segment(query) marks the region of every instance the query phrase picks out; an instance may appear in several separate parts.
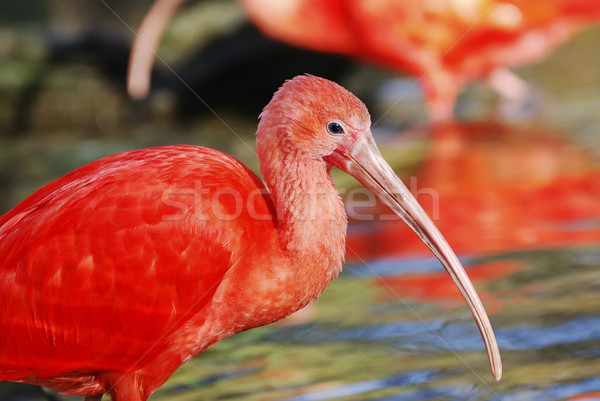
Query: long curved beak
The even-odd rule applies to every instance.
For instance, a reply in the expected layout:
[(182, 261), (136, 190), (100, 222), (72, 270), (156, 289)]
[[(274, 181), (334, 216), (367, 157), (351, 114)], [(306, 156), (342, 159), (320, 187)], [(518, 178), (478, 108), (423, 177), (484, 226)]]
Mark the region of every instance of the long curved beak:
[(405, 221), (420, 238), (431, 250), (443, 265), (462, 294), (476, 322), (486, 347), (492, 373), (496, 380), (500, 380), (502, 373), (502, 363), (496, 339), (491, 324), (478, 295), (459, 260), (437, 228), (416, 200), (382, 157), (373, 140), (371, 134), (357, 142), (351, 151), (338, 150), (330, 159), (331, 163), (354, 177), (372, 192)]

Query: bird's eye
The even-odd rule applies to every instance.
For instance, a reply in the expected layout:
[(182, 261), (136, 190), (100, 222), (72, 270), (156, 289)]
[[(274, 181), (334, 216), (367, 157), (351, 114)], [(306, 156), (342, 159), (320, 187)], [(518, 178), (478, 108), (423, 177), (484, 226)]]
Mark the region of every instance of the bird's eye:
[(335, 135), (339, 135), (344, 133), (344, 129), (341, 123), (340, 123), (336, 121), (332, 121), (328, 123), (327, 128), (328, 132), (331, 134)]

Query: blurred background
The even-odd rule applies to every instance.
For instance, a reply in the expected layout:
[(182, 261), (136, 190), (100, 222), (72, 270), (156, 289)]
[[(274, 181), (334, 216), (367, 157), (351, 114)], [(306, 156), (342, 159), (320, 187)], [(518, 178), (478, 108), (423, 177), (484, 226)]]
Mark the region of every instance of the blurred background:
[[(305, 72), (335, 80), (365, 100), (372, 114), (373, 131), (382, 153), (424, 206), (462, 260), (489, 313), (504, 359), (504, 378), (498, 383), (491, 378), (479, 333), (457, 290), (436, 260), (402, 222), (387, 219), (384, 206), (368, 207), (359, 195), (346, 200), (351, 215), (345, 271), (314, 305), (286, 325), (262, 327), (224, 340), (185, 365), (150, 398), (157, 400), (600, 400), (600, 97), (599, 6), (595, 2), (450, 0), (374, 1), (294, 1), (292, 9), (256, 0), (189, 0), (170, 23), (157, 53), (149, 95), (143, 100), (130, 100), (125, 88), (128, 57), (135, 33), (152, 1), (31, 0), (20, 2), (0, 1), (0, 213), (6, 212), (43, 185), (92, 160), (128, 149), (182, 143), (208, 146), (230, 153), (258, 172), (254, 141), (258, 114), (284, 80)], [(32, 400), (53, 397), (28, 386), (0, 383), (0, 400)], [(359, 184), (334, 172), (336, 183), (346, 195)]]

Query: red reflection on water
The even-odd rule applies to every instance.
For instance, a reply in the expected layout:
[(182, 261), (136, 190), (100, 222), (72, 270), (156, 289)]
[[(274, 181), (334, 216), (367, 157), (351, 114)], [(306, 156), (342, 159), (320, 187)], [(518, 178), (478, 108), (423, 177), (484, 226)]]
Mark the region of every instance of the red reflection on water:
[[(379, 284), (384, 290), (382, 294), (385, 300), (394, 300), (399, 293), (404, 298), (409, 298), (421, 301), (439, 302), (444, 301), (444, 307), (455, 307), (464, 304), (463, 297), (453, 281), (448, 278), (448, 274), (442, 270), (432, 272), (408, 274), (379, 278)], [(498, 280), (509, 276), (514, 273), (525, 269), (527, 267), (514, 260), (501, 260), (467, 267), (468, 275), (475, 286)], [(478, 293), (482, 301), (486, 306), (487, 313), (495, 313), (501, 311), (507, 300), (500, 300), (497, 291), (491, 292), (478, 287)], [(513, 292), (510, 303), (516, 303), (520, 302)]]
[[(600, 243), (600, 168), (586, 152), (575, 144), (544, 130), (520, 129), (490, 124), (472, 125), (446, 124), (434, 126), (430, 151), (419, 172), (415, 173), (417, 188), (416, 197), (435, 222), (454, 250), (460, 254), (478, 254), (514, 250)], [(403, 224), (397, 221), (351, 222), (348, 239), (348, 259), (369, 259), (392, 255), (421, 255), (430, 253), (419, 239)], [(373, 211), (376, 219), (392, 213), (379, 203)]]
[(568, 398), (568, 401), (600, 401), (600, 392), (589, 392), (591, 393), (587, 393), (574, 396)]

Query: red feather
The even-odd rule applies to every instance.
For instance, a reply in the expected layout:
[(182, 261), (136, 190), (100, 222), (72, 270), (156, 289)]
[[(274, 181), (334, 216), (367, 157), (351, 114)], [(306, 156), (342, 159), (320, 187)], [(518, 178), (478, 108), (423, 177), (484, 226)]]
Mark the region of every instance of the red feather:
[[(108, 370), (126, 371), (151, 365), (155, 374), (168, 377), (182, 362), (159, 357), (171, 347), (181, 347), (179, 338), (191, 318), (199, 314), (211, 303), (215, 291), (229, 270), (258, 251), (248, 239), (273, 235), (273, 204), (267, 196), (251, 196), (251, 192), (265, 187), (256, 175), (236, 160), (215, 150), (191, 146), (173, 146), (132, 151), (104, 158), (79, 169), (42, 188), (0, 219), (0, 304), (4, 305), (0, 323), (0, 380), (16, 380), (34, 376), (42, 378), (34, 382), (68, 390), (89, 381), (75, 393), (85, 393), (92, 387), (100, 387), (97, 377), (72, 377), (71, 371), (81, 373)], [(232, 209), (232, 196), (214, 196), (222, 187), (235, 188), (240, 199), (254, 199), (253, 211), (269, 219), (255, 221), (248, 208)], [(190, 350), (182, 357), (189, 358), (221, 338), (221, 333), (206, 336), (199, 350)], [(219, 225), (214, 212), (222, 206), (227, 214), (238, 213), (240, 217)], [(173, 300), (165, 305), (164, 299)]]

